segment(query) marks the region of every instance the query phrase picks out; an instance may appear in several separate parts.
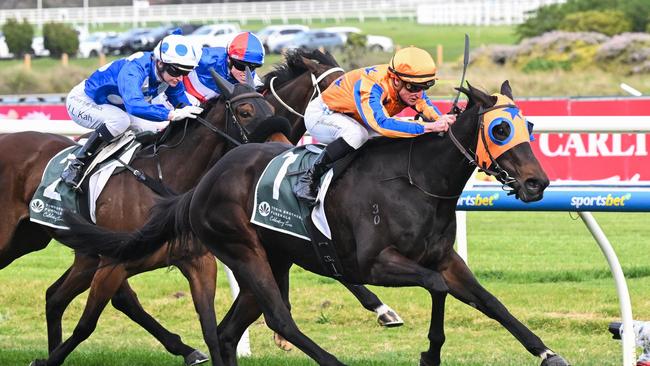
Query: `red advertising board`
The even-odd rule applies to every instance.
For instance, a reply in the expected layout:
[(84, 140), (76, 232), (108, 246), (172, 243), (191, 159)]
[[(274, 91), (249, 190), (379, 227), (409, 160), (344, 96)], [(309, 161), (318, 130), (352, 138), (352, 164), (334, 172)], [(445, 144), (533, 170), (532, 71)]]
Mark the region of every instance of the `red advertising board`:
[[(552, 180), (577, 180), (641, 181), (650, 182), (650, 134), (585, 134), (566, 133), (536, 135), (536, 141), (532, 143), (535, 153)], [(647, 116), (650, 124), (650, 98), (623, 98), (534, 99), (518, 100), (518, 104), (526, 117), (533, 121), (535, 116), (612, 116), (611, 123), (616, 123), (616, 116)], [(56, 104), (35, 104), (31, 105), (0, 105), (0, 119), (45, 119), (58, 120), (69, 119), (64, 105)], [(450, 101), (433, 101), (441, 111), (448, 111), (451, 105)], [(404, 115), (413, 115), (412, 110), (406, 109)]]
[[(563, 134), (535, 134), (536, 141), (532, 142), (533, 150), (552, 181), (639, 181), (650, 182), (650, 134), (589, 134), (565, 133)], [(540, 99), (518, 100), (517, 103), (526, 117), (534, 123), (535, 116), (612, 116), (611, 123), (616, 124), (616, 116), (647, 116), (650, 124), (650, 98), (623, 98)], [(450, 111), (451, 103), (447, 101), (434, 101), (435, 105), (443, 112)], [(413, 115), (412, 110), (404, 110), (405, 115)]]

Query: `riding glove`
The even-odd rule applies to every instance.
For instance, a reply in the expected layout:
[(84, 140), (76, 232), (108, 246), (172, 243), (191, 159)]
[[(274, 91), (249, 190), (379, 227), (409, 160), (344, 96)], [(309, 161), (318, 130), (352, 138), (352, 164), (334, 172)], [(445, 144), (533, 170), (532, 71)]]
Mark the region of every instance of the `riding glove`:
[(197, 115), (203, 112), (203, 108), (196, 106), (188, 106), (181, 108), (172, 110), (169, 114), (170, 121), (175, 121), (182, 120), (187, 118), (191, 118), (193, 119), (197, 118)]

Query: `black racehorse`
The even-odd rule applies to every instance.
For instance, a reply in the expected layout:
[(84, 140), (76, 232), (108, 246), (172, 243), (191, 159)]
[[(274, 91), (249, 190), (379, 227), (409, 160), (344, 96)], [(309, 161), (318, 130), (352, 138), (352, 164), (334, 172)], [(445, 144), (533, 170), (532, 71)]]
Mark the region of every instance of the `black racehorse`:
[[(73, 264), (46, 292), (46, 313), (48, 326), (49, 364), (61, 363), (70, 352), (92, 332), (99, 316), (108, 301), (154, 336), (173, 354), (184, 356), (188, 365), (206, 360), (206, 356), (183, 343), (180, 338), (163, 327), (143, 309), (126, 279), (135, 274), (173, 264), (177, 266), (189, 281), (195, 306), (200, 318), (205, 340), (212, 353), (216, 348), (216, 327), (213, 307), (216, 275), (212, 254), (202, 251), (190, 256), (185, 252), (169, 252), (164, 248), (148, 258), (113, 268), (103, 268), (104, 264), (97, 256), (76, 255)], [(274, 125), (260, 122), (270, 116), (272, 111), (250, 87), (242, 86), (227, 93), (228, 100), (213, 100), (208, 104), (205, 119), (214, 124), (207, 127), (197, 123), (187, 125), (177, 124), (171, 127), (167, 142), (160, 149), (157, 159), (137, 159), (133, 165), (153, 177), (161, 171), (166, 185), (176, 192), (183, 192), (195, 185), (201, 175), (228, 150), (228, 140), (216, 133), (216, 128), (226, 132), (242, 142), (242, 136), (257, 142), (270, 134), (272, 140), (287, 141), (283, 134), (277, 133)], [(0, 160), (0, 170), (4, 172), (0, 178), (4, 187), (0, 199), (5, 209), (5, 218), (0, 225), (0, 269), (20, 256), (45, 247), (52, 236), (51, 230), (29, 221), (27, 207), (50, 156), (71, 143), (69, 139), (55, 135), (27, 132), (0, 136), (0, 152), (5, 151)], [(143, 222), (149, 209), (155, 200), (156, 194), (124, 173), (111, 181), (98, 202), (98, 224), (115, 229), (133, 229)], [(276, 82), (278, 96), (290, 98), (294, 89), (303, 88), (302, 83), (294, 83), (295, 79), (307, 74), (303, 79), (307, 88), (312, 85), (309, 77), (310, 71), (319, 79), (330, 67), (325, 59), (318, 64), (305, 59), (306, 66), (287, 68)], [(71, 337), (62, 345), (61, 318), (69, 303), (78, 295), (90, 287), (92, 282), (92, 287), (83, 315)], [(366, 304), (381, 303), (374, 294), (356, 285), (352, 290)], [(321, 88), (326, 87), (334, 78), (322, 79)], [(229, 102), (231, 113), (224, 113)], [(294, 108), (305, 108), (300, 104), (293, 104)], [(267, 96), (267, 100), (274, 100), (273, 96)], [(251, 134), (242, 134), (242, 129)]]
[[(509, 83), (503, 82), (500, 94), (489, 95), (472, 87), (461, 89), (469, 98), (467, 109), (461, 114), (446, 138), (430, 134), (411, 139), (375, 139), (368, 142), (337, 181), (333, 182), (327, 196), (326, 212), (346, 282), (390, 286), (419, 286), (429, 290), (432, 300), (428, 350), (420, 354), (420, 365), (440, 365), (441, 348), (445, 340), (443, 323), (445, 299), (448, 293), (498, 321), (532, 354), (541, 358), (544, 366), (569, 365), (562, 357), (549, 349), (536, 335), (513, 316), (501, 302), (480, 285), (468, 267), (454, 250), (456, 200), (474, 169), (467, 161), (477, 162), (483, 169), (493, 174), (521, 200), (527, 202), (540, 200), (549, 180), (531, 151), (528, 140), (517, 141), (528, 135), (526, 124), (514, 104)], [(181, 248), (196, 237), (233, 270), (242, 288), (239, 296), (218, 328), (224, 365), (237, 365), (235, 345), (246, 327), (263, 314), (268, 326), (281, 334), (321, 365), (342, 365), (339, 361), (301, 333), (283, 302), (279, 285), (293, 263), (321, 275), (329, 275), (311, 249), (296, 238), (254, 225), (249, 221), (256, 182), (270, 160), (285, 150), (287, 146), (271, 143), (246, 145), (235, 149), (215, 165), (191, 192), (156, 205), (145, 227), (134, 233), (114, 233), (89, 225), (77, 216), (66, 215), (74, 230), (61, 239), (70, 247), (86, 253), (98, 253), (122, 260), (131, 260), (156, 250), (164, 242), (174, 239)]]

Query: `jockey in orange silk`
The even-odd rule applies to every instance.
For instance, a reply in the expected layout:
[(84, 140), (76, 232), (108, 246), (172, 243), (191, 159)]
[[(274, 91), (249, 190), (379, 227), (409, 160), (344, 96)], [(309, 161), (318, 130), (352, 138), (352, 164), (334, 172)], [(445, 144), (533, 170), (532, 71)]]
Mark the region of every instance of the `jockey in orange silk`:
[[(426, 95), (425, 91), (435, 84), (437, 70), (434, 61), (426, 51), (412, 46), (397, 51), (388, 64), (372, 66), (350, 71), (339, 78), (318, 97), (309, 103), (304, 116), (307, 131), (320, 142), (328, 144), (314, 164), (299, 180), (294, 188), (296, 195), (300, 198), (310, 202), (315, 201), (319, 180), (335, 161), (362, 146), (370, 136), (379, 135), (395, 138), (415, 137), (428, 132), (445, 132), (455, 121), (455, 115), (442, 115)], [(415, 121), (393, 117), (407, 107), (412, 107), (424, 117), (424, 121)]]

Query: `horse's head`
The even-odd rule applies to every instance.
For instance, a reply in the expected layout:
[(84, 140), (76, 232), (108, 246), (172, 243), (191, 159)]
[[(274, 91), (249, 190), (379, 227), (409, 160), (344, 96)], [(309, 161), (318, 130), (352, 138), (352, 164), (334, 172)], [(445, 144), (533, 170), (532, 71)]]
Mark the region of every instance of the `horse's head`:
[(318, 50), (309, 51), (299, 49), (290, 51), (285, 54), (285, 62), (275, 66), (273, 70), (264, 76), (264, 89), (268, 99), (276, 108), (278, 115), (283, 116), (290, 120), (293, 128), (290, 139), (293, 144), (297, 143), (303, 135), (305, 131), (302, 114), (310, 101), (344, 73), (332, 55), (326, 52), (324, 53)]
[(507, 80), (502, 84), (500, 93), (489, 95), (475, 88), (468, 84), (468, 89), (460, 88), (469, 97), (468, 106), (465, 113), (472, 111), (477, 111), (478, 125), (478, 140), (476, 144), (475, 161), (481, 169), (494, 176), (505, 185), (509, 186), (517, 197), (525, 202), (539, 201), (543, 196), (543, 192), (549, 183), (548, 177), (534, 155), (530, 146), (530, 142), (532, 135), (532, 125), (527, 122), (520, 110), (514, 103), (511, 88)]
[(247, 83), (233, 84), (212, 70), (211, 71), (213, 77), (222, 94), (222, 100), (225, 105), (226, 117), (226, 130), (231, 123), (238, 129), (242, 142), (263, 142), (270, 132), (281, 132), (288, 134), (290, 130), (289, 123), (285, 118), (274, 117), (274, 108), (261, 94), (256, 91), (253, 80), (252, 74), (248, 68), (246, 68)]

